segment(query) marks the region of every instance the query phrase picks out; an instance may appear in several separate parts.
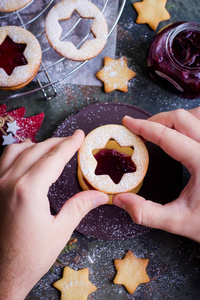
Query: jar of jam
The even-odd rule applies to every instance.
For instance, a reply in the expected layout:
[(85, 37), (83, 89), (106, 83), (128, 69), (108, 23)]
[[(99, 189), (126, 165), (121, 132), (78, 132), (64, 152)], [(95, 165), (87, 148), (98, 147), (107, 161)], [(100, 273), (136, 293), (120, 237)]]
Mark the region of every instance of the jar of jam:
[(170, 25), (161, 30), (155, 37), (150, 47), (147, 59), (147, 68), (149, 73), (157, 82), (166, 84), (166, 82), (169, 83), (168, 87), (173, 86), (173, 89), (180, 95), (185, 98), (192, 99), (200, 97), (200, 23), (186, 22), (178, 22)]

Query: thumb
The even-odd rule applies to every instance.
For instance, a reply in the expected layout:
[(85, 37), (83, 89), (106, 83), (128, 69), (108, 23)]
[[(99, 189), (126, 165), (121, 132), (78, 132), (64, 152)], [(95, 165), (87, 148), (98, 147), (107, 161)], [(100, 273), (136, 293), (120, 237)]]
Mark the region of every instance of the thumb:
[(123, 194), (119, 194), (113, 197), (113, 204), (117, 206), (126, 210), (129, 214), (134, 222), (138, 224), (158, 229), (161, 229), (173, 233), (179, 232), (180, 228), (180, 221), (178, 217), (178, 214), (172, 202), (168, 204), (164, 205), (148, 200), (136, 194), (130, 193), (125, 193)]
[(108, 195), (105, 194), (101, 192), (93, 190), (89, 190), (87, 191), (83, 191), (75, 195), (66, 202), (59, 213), (56, 217), (57, 221), (59, 222), (62, 227), (66, 228), (70, 235), (78, 225), (83, 218), (88, 212), (97, 207), (108, 203), (109, 199)]

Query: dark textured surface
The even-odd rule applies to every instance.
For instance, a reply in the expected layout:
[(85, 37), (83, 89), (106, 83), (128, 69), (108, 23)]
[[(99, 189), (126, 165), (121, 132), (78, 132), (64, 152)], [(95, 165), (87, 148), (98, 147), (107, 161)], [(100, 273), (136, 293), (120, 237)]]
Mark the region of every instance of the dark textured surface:
[[(65, 264), (76, 269), (88, 267), (90, 271), (90, 279), (99, 289), (88, 299), (105, 300), (109, 299), (122, 300), (134, 299), (157, 300), (164, 299), (195, 300), (199, 299), (200, 291), (200, 248), (198, 244), (187, 239), (156, 230), (151, 231), (135, 238), (121, 241), (102, 241), (87, 237), (75, 231), (73, 237), (77, 238), (78, 242), (67, 246), (60, 255), (58, 260), (47, 274), (40, 280), (27, 297), (27, 300), (33, 299), (38, 300), (59, 299), (59, 292), (51, 284), (60, 278)], [(171, 16), (169, 21), (160, 23), (159, 27), (155, 33), (146, 25), (135, 25), (136, 13), (132, 6), (133, 1), (128, 0), (118, 24), (118, 37), (116, 57), (126, 56), (128, 60), (128, 66), (134, 70), (137, 75), (129, 84), (129, 88), (127, 93), (116, 91), (106, 95), (101, 87), (80, 86), (68, 85), (58, 89), (58, 95), (50, 101), (44, 100), (41, 92), (36, 93), (19, 99), (0, 100), (0, 104), (5, 102), (10, 110), (25, 105), (27, 117), (44, 111), (45, 119), (38, 136), (38, 140), (43, 140), (51, 136), (56, 129), (67, 117), (85, 107), (95, 103), (116, 102), (128, 103), (144, 109), (153, 114), (163, 111), (167, 111), (179, 108), (189, 109), (200, 105), (200, 99), (192, 100), (183, 99), (162, 87), (153, 83), (146, 70), (146, 57), (150, 43), (158, 30), (169, 23), (183, 20), (200, 22), (200, 5), (199, 0), (167, 0), (167, 8)], [(149, 263), (147, 271), (151, 279), (150, 283), (139, 286), (134, 295), (129, 295), (123, 287), (112, 284), (115, 273), (113, 262), (114, 258), (122, 258), (129, 248), (139, 257), (149, 258)], [(7, 93), (0, 92), (1, 97)], [(33, 83), (27, 88), (34, 87)]]
[[(180, 192), (181, 165), (170, 157), (159, 147), (147, 141), (146, 145), (149, 153), (149, 167), (143, 184), (139, 194), (144, 197), (151, 199), (156, 202), (163, 203), (169, 202), (175, 199)], [(149, 230), (149, 228), (135, 224), (124, 210), (110, 205), (106, 205), (98, 208), (90, 212), (79, 225), (77, 230), (87, 236), (107, 240), (121, 240), (134, 237), (143, 234)], [(91, 105), (83, 109), (78, 113), (67, 118), (55, 132), (54, 135), (59, 137), (71, 135), (74, 130), (81, 129), (87, 134), (94, 129), (100, 126), (108, 124), (120, 124), (124, 115), (128, 115), (135, 118), (146, 119), (150, 116), (147, 112), (129, 104), (113, 103)], [(58, 213), (65, 201), (77, 193), (81, 191), (77, 178), (77, 156), (75, 155), (70, 161), (57, 181), (51, 188), (49, 194), (50, 203), (53, 210)]]

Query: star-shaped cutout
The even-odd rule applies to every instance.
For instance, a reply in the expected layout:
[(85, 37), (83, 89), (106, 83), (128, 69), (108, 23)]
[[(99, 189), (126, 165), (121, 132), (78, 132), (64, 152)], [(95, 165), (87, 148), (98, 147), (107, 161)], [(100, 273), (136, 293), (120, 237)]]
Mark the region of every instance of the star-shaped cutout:
[(23, 54), (23, 53), (26, 47), (26, 44), (15, 43), (8, 35), (0, 46), (0, 68), (3, 68), (6, 73), (10, 76), (15, 68), (16, 67), (20, 66), (28, 64), (27, 63), (26, 59)]
[(7, 125), (8, 129), (7, 127), (7, 132), (12, 132), (14, 136), (15, 134), (16, 136), (17, 130), (22, 129), (17, 125), (16, 120), (14, 122), (10, 123), (8, 121)]
[(114, 262), (115, 267), (117, 271), (117, 273), (114, 279), (114, 284), (120, 284), (125, 286), (128, 292), (132, 294), (135, 291), (139, 284), (149, 282), (150, 280), (146, 272), (146, 268), (148, 264), (149, 260), (147, 259), (140, 258), (136, 258), (133, 252), (129, 250), (123, 259), (115, 259)]
[(57, 281), (53, 284), (57, 289), (61, 291), (61, 299), (64, 300), (87, 300), (89, 294), (90, 294), (96, 291), (97, 289), (89, 280), (89, 271), (87, 268), (76, 271), (68, 267), (65, 267), (63, 273), (63, 278)]
[(144, 1), (140, 2), (133, 3), (133, 5), (136, 10), (138, 14), (138, 16), (136, 20), (136, 23), (141, 24), (147, 23), (153, 30), (156, 30), (158, 25), (161, 21), (169, 20), (170, 16), (168, 12), (165, 7), (167, 0), (142, 0)]
[(12, 144), (17, 142), (15, 138), (13, 136), (11, 132), (9, 135), (3, 135), (3, 143), (2, 144), (3, 146)]
[(115, 90), (119, 90), (125, 92), (127, 92), (128, 88), (128, 81), (134, 77), (135, 77), (136, 73), (127, 67), (127, 59), (124, 57), (118, 58), (120, 59), (115, 60), (109, 57), (105, 57), (104, 60), (104, 66), (96, 75), (100, 80), (104, 82), (104, 89), (106, 93), (108, 93)]
[(132, 160), (131, 157), (133, 153), (133, 149), (130, 147), (122, 147), (114, 140), (109, 140), (103, 149), (95, 149), (93, 152), (94, 157), (97, 161), (97, 165), (95, 170), (95, 174), (98, 175), (109, 175), (115, 184), (118, 184), (121, 180), (124, 174), (127, 173), (132, 173), (136, 171), (136, 166)]

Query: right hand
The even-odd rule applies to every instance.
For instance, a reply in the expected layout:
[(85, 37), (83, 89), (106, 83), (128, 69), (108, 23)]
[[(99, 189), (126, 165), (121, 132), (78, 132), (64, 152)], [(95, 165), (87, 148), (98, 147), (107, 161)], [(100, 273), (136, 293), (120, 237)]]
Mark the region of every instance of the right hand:
[(192, 110), (186, 111), (181, 109), (169, 112), (160, 113), (146, 120), (134, 119), (130, 117), (125, 117), (122, 124), (135, 133), (141, 136), (145, 139), (161, 147), (165, 152), (176, 160), (180, 162), (187, 168), (191, 175), (190, 180), (177, 199), (164, 205), (147, 200), (140, 196), (132, 193), (126, 193), (117, 195), (113, 197), (113, 203), (118, 206), (125, 209), (136, 223), (150, 227), (164, 230), (176, 234), (185, 236), (200, 243), (200, 106)]

